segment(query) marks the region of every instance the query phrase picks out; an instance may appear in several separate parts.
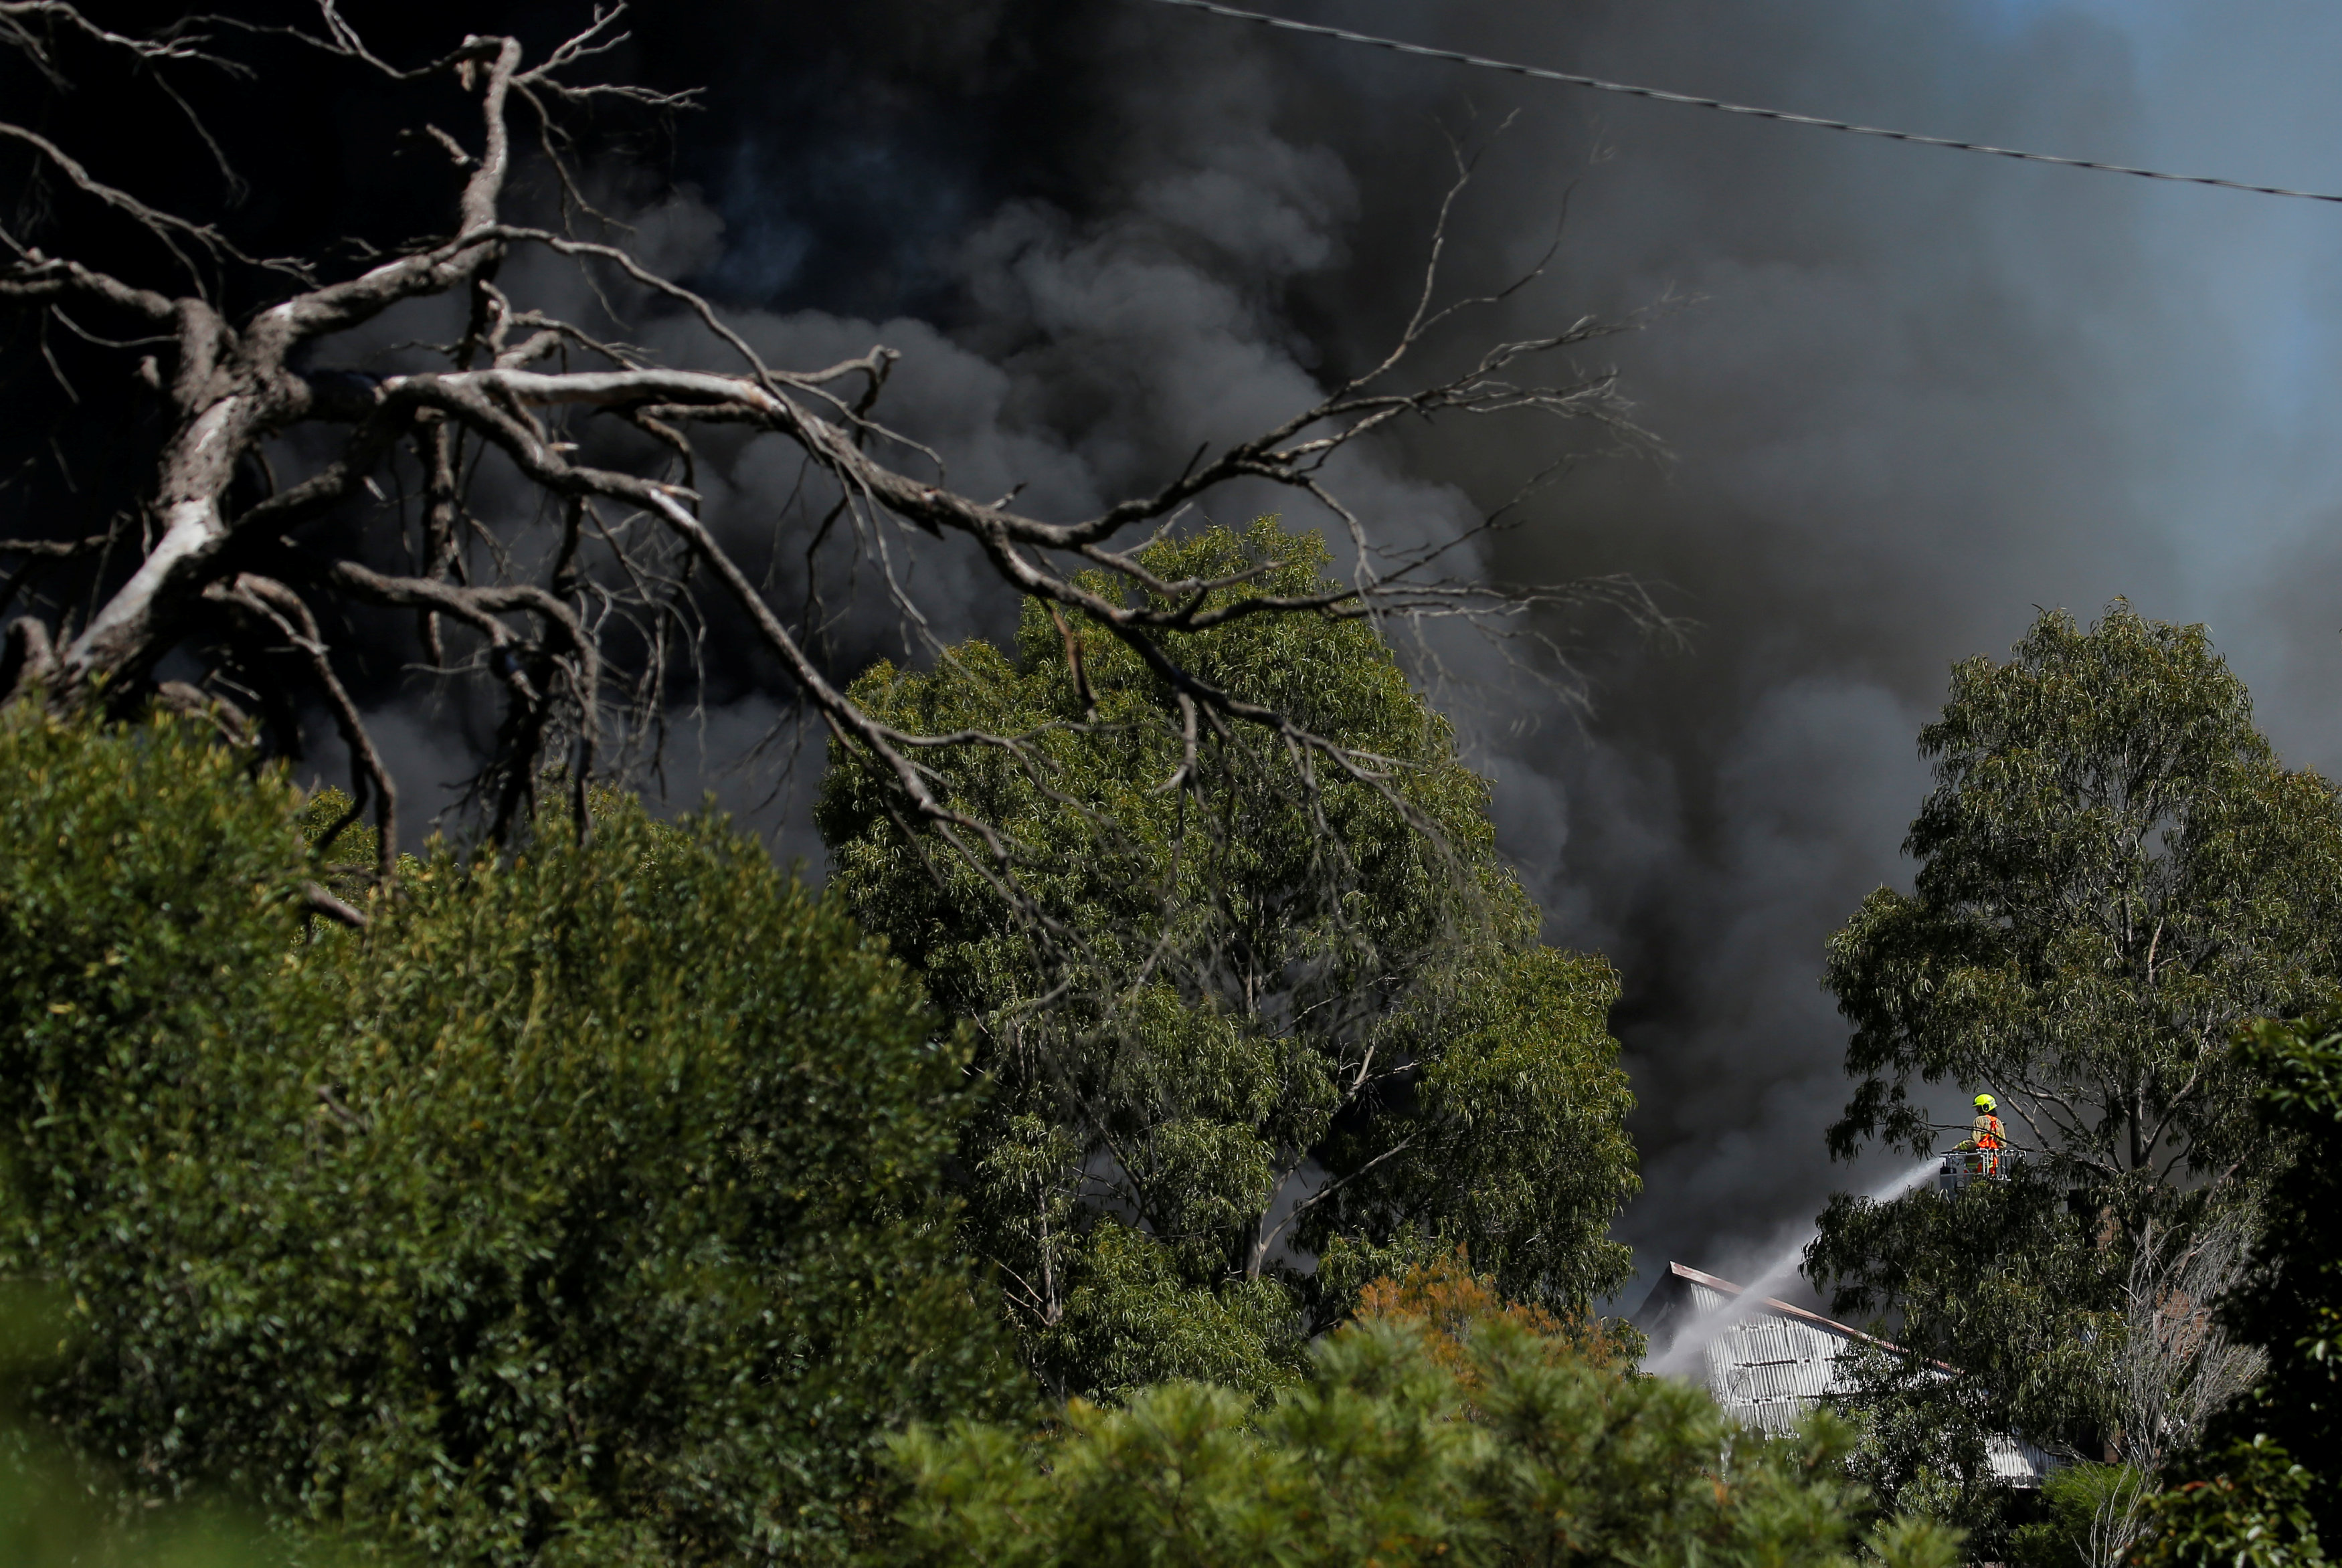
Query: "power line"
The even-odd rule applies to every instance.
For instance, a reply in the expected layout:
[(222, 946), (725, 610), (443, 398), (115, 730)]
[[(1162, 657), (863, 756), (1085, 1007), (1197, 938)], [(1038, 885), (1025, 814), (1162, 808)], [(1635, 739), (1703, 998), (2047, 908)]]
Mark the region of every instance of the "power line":
[(2207, 176), (2185, 175), (1963, 141), (1798, 114), (1562, 72), (1438, 48), (1236, 8), (1208, 0), (1154, 0), (1159, 3), (1290, 32), (1363, 45), (1400, 54), (1496, 71), (1596, 91), (1857, 135), (2065, 167), (2323, 203), (2342, 204), (2342, 195), (2298, 190)]

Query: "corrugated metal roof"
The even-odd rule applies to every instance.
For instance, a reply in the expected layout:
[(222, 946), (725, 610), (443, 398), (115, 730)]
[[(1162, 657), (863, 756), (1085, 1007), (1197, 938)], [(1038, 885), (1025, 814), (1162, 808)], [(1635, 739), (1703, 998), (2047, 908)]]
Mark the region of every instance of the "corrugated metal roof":
[[(1773, 1297), (1743, 1303), (1743, 1287), (1678, 1263), (1672, 1263), (1636, 1318), (1656, 1344), (1701, 1319), (1735, 1306), (1743, 1315), (1716, 1331), (1704, 1345), (1704, 1381), (1724, 1411), (1744, 1424), (1774, 1436), (1786, 1435), (1820, 1399), (1849, 1386), (1839, 1361), (1859, 1343), (1896, 1349), (1886, 1342)], [(2037, 1484), (2055, 1463), (2048, 1454), (2012, 1436), (1995, 1436), (1988, 1448), (1996, 1478), (2020, 1485)], [(1950, 1367), (1937, 1366), (1938, 1376), (1956, 1375)]]

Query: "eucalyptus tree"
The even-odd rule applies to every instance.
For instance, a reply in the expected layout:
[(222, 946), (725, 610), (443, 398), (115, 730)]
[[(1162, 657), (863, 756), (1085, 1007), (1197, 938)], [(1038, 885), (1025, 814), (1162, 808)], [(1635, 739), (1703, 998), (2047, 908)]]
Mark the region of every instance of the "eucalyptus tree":
[(1925, 1084), (1992, 1093), (2022, 1154), (2004, 1180), (1975, 1183), (1955, 1198), (1924, 1188), (1888, 1204), (1840, 1197), (1825, 1214), (1807, 1264), (1847, 1311), (1893, 1313), (1904, 1344), (1958, 1365), (1991, 1390), (1994, 1417), (2047, 1441), (2113, 1437), (2150, 1461), (2170, 1435), (2123, 1428), (2119, 1405), (2192, 1409), (2177, 1386), (2154, 1394), (2139, 1383), (2197, 1378), (2205, 1342), (2184, 1335), (2155, 1369), (2121, 1365), (2123, 1355), (2152, 1355), (2156, 1335), (2133, 1333), (2208, 1263), (2205, 1246), (2255, 1202), (2281, 1150), (2255, 1110), (2256, 1070), (2229, 1045), (2242, 1022), (2327, 1005), (2342, 992), (2342, 804), (2322, 777), (2283, 767), (2254, 724), (2248, 694), (2200, 628), (2152, 622), (2118, 601), (2087, 631), (2063, 612), (2044, 614), (2004, 664), (1979, 657), (1955, 666), (1948, 703), (1919, 737), (1937, 776), (1904, 846), (1918, 864), (1912, 894), (1879, 888), (1830, 941), (1827, 983), (1853, 1027), (1846, 1065), (1857, 1085), (1829, 1144), (1843, 1157), (1875, 1140), (1920, 1154), (1942, 1137), (1919, 1094)]
[[(932, 763), (946, 809), (996, 824), (1021, 872), (1021, 898), (976, 862), (940, 862), (863, 754), (840, 744), (818, 808), (838, 894), (926, 975), (945, 1009), (975, 1024), (991, 1093), (962, 1147), (970, 1238), (999, 1273), (1036, 1365), (1062, 1387), (1100, 1393), (1178, 1373), (1263, 1388), (1296, 1370), (1304, 1322), (1328, 1323), (1369, 1273), (1461, 1244), (1514, 1295), (1574, 1312), (1622, 1282), (1626, 1252), (1605, 1233), (1636, 1181), (1623, 1120), (1631, 1102), (1606, 1024), (1616, 983), (1602, 960), (1539, 946), (1537, 913), (1495, 853), (1486, 783), (1462, 764), (1452, 729), (1414, 690), (1370, 624), (1242, 614), (1247, 595), (1302, 602), (1331, 595), (1322, 544), (1264, 520), (1242, 535), (1217, 530), (1136, 556), (1155, 582), (1128, 608), (1191, 593), (1183, 584), (1243, 581), (1193, 602), (1200, 629), (1171, 639), (1172, 658), (1236, 701), (1278, 713), (1369, 764), (1328, 771), (1314, 746), (1216, 717), (1151, 662), (1086, 621), (1029, 607), (1015, 650), (964, 644), (929, 673), (876, 668), (852, 688), (863, 708), (906, 732), (1014, 734), (1018, 743), (966, 751)], [(1151, 722), (1167, 704), (1186, 716), (1184, 730)]]

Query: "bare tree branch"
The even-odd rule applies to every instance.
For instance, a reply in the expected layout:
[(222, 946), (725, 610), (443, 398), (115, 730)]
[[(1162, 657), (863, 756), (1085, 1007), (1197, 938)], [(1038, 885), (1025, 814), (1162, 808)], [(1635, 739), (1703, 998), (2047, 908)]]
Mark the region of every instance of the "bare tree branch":
[[(1536, 280), (1543, 260), (1495, 291), (1453, 294), (1443, 279), (1449, 217), (1474, 174), (1460, 145), (1410, 315), (1380, 360), (1252, 436), (1198, 453), (1161, 484), (1078, 518), (1046, 518), (954, 490), (940, 455), (877, 418), (897, 352), (886, 346), (802, 372), (770, 365), (715, 305), (617, 245), (517, 222), (507, 210), (515, 168), (515, 115), (530, 115), (567, 211), (583, 207), (563, 116), (608, 107), (665, 115), (693, 100), (595, 76), (626, 38), (616, 6), (534, 61), (517, 37), (475, 35), (422, 65), (399, 65), (375, 53), (334, 0), (319, 0), (315, 26), (282, 27), (218, 17), (141, 38), (106, 31), (64, 0), (0, 0), (0, 36), (62, 89), (64, 65), (40, 29), (67, 28), (141, 70), (187, 64), (245, 71), (220, 40), (289, 40), (319, 63), (398, 85), (455, 82), (477, 113), (476, 125), (408, 125), (462, 172), (445, 232), (332, 277), (325, 263), (256, 262), (226, 234), (99, 177), (68, 147), (25, 124), (0, 121), (0, 133), (84, 198), (144, 228), (171, 257), (160, 279), (0, 235), (0, 308), (106, 307), (165, 335), (132, 373), (161, 394), (166, 423), (137, 510), (99, 540), (0, 542), (25, 558), (0, 609), (35, 562), (83, 572), (90, 607), (35, 606), (8, 625), (7, 685), (69, 704), (141, 692), (167, 655), (217, 659), (222, 680), (247, 680), (206, 638), (223, 614), (289, 652), (352, 753), (354, 794), (375, 803), (384, 875), (395, 865), (395, 786), (363, 718), (346, 650), (329, 646), (319, 620), (360, 606), (412, 613), (417, 668), (433, 682), (485, 679), (501, 690), (505, 718), (486, 769), (498, 831), (515, 827), (545, 764), (560, 760), (576, 794), (606, 765), (656, 767), (674, 704), (685, 701), (713, 617), (746, 626), (806, 714), (891, 780), (901, 822), (976, 863), (1013, 904), (1018, 853), (995, 828), (946, 799), (932, 758), (951, 747), (989, 747), (1054, 788), (1030, 736), (904, 731), (866, 713), (826, 660), (823, 573), (870, 570), (914, 643), (941, 652), (898, 563), (902, 530), (969, 541), (1006, 590), (1046, 604), (1059, 631), (1087, 724), (1101, 723), (1085, 664), (1094, 636), (1124, 644), (1163, 690), (1161, 714), (1185, 761), (1158, 789), (1188, 788), (1207, 743), (1288, 759), (1313, 792), (1337, 781), (1373, 792), (1427, 833), (1388, 764), (1200, 674), (1181, 639), (1251, 617), (1367, 618), (1393, 625), (1461, 621), (1534, 655), (1555, 648), (1540, 620), (1570, 604), (1607, 602), (1656, 618), (1630, 584), (1506, 585), (1474, 575), (1471, 554), (1507, 514), (1416, 544), (1390, 543), (1341, 495), (1336, 459), (1406, 420), (1516, 416), (1583, 424), (1615, 443), (1643, 444), (1608, 370), (1573, 368), (1570, 355), (1634, 324), (1578, 317), (1545, 335), (1498, 342), (1416, 385), (1399, 378), (1434, 336)], [(1347, 582), (1306, 593), (1266, 590), (1276, 563), (1178, 581), (1151, 570), (1142, 551), (1213, 493), (1244, 482), (1279, 485), (1334, 520), (1349, 554)], [(712, 425), (794, 446), (806, 476), (804, 609), (791, 621), (766, 574), (708, 525), (696, 488), (702, 439)], [(598, 289), (703, 329), (729, 368), (672, 365), (511, 294), (497, 269), (524, 248), (574, 263)], [(445, 295), (467, 305), (467, 326), (422, 371), (335, 364), (335, 340), (407, 303)], [(470, 496), (485, 464), (516, 476), (545, 504), (537, 522), (476, 511)], [(273, 267), (280, 293), (239, 314), (206, 276), (227, 265)], [(92, 354), (142, 346), (75, 328)], [(405, 563), (384, 562), (380, 529), (393, 525)]]
[[(394, 874), (396, 857), (396, 786), (357, 709), (335, 673), (312, 613), (298, 594), (284, 584), (251, 573), (241, 573), (230, 581), (211, 584), (205, 595), (253, 614), (277, 627), (294, 649), (306, 656), (326, 697), (352, 760), (353, 814), (364, 805), (370, 789), (376, 802), (378, 873), (386, 882)], [(325, 836), (328, 843), (340, 824)]]

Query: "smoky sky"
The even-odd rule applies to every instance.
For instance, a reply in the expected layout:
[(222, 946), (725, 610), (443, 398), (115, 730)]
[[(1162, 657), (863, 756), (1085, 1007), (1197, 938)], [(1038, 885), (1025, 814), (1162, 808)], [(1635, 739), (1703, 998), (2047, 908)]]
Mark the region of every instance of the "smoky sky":
[[(2257, 694), (2265, 727), (2296, 765), (2333, 765), (2337, 644), (2331, 594), (2336, 214), (2253, 198), (2187, 201), (2178, 191), (1644, 106), (1542, 96), (1516, 134), (1536, 150), (1508, 169), (1526, 195), (1576, 155), (1563, 292), (1609, 309), (1672, 293), (1696, 301), (1619, 348), (1620, 369), (1677, 461), (1663, 473), (1617, 464), (1579, 476), (1507, 565), (1523, 574), (1624, 569), (1675, 589), (1670, 604), (1700, 624), (1682, 656), (1623, 655), (1606, 667), (1589, 734), (1498, 751), (1506, 841), (1543, 892), (1556, 937), (1611, 952), (1629, 979), (1618, 1021), (1636, 1078), (1647, 1191), (1625, 1226), (1646, 1274), (1667, 1255), (1731, 1274), (1804, 1223), (1829, 1185), (1869, 1183), (1825, 1163), (1818, 1134), (1843, 1101), (1842, 1030), (1816, 983), (1823, 938), (1869, 886), (1908, 878), (1896, 848), (1927, 781), (1911, 746), (1955, 657), (2005, 650), (2041, 605), (2090, 613), (2118, 594), (2159, 618), (2206, 621)], [(1676, 5), (1606, 8), (1346, 6), (1345, 15), (1504, 57), (1959, 137), (2335, 189), (2342, 177), (2311, 59), (2337, 42), (2333, 18), (2305, 6), (2140, 5)]]
[[(1559, 241), (1547, 275), (1469, 326), (1468, 341), (1528, 335), (1589, 311), (1640, 322), (1585, 361), (1614, 364), (1666, 459), (1587, 454), (1479, 564), (1514, 581), (1632, 574), (1686, 625), (1677, 644), (1596, 616), (1569, 624), (1593, 696), (1583, 714), (1464, 647), (1439, 690), (1496, 786), (1499, 840), (1547, 913), (1547, 940), (1609, 954), (1626, 983), (1616, 1023), (1636, 1084), (1646, 1189), (1621, 1225), (1646, 1279), (1671, 1258), (1734, 1276), (1795, 1235), (1834, 1188), (1874, 1185), (1887, 1161), (1832, 1167), (1820, 1136), (1845, 1100), (1844, 1031), (1817, 984), (1824, 940), (1871, 887), (1909, 879), (1897, 846), (1929, 781), (1913, 746), (1956, 658), (2006, 651), (2042, 606), (2091, 614), (2118, 594), (2157, 618), (2208, 622), (2289, 763), (2342, 766), (2337, 340), (2342, 313), (2342, 209), (2006, 163), (1596, 95), (1241, 25), (1138, 0), (868, 0), (646, 8), (619, 69), (708, 96), (666, 137), (599, 148), (596, 173), (662, 259), (723, 299), (763, 351), (787, 363), (826, 362), (884, 340), (905, 351), (890, 416), (944, 454), (962, 486), (1066, 516), (1173, 473), (1200, 442), (1246, 434), (1379, 354), (1407, 311), (1456, 142), (1481, 156), (1448, 249), (1457, 288), (1501, 284)], [(2342, 142), (2329, 85), (2342, 14), (2306, 0), (1810, 0), (1527, 4), (1518, 0), (1285, 0), (1283, 13), (1563, 69), (1944, 135), (2316, 189), (2342, 190)], [(1411, 433), (1349, 465), (1344, 490), (1382, 528), (1438, 530), (1506, 495), (1545, 452), (1540, 433), (1497, 425)], [(966, 558), (933, 551), (917, 564), (945, 635), (1004, 632), (1015, 610)], [(583, 6), (374, 7), (418, 55), (434, 28), (554, 34)], [(767, 516), (790, 474), (747, 448), (716, 464), (709, 504), (736, 538)], [(737, 752), (781, 711), (748, 670), (700, 724), (712, 761)], [(435, 777), (431, 714), (385, 696), (380, 716), (423, 795)], [(784, 853), (816, 855), (798, 794), (764, 814)], [(742, 804), (763, 796), (755, 773), (708, 774)], [(689, 359), (688, 331), (650, 320), (643, 336)], [(321, 122), (324, 146), (365, 129), (347, 111)], [(1237, 522), (1266, 497), (1231, 495), (1214, 513)], [(347, 208), (355, 175), (319, 166)]]
[[(1561, 235), (1550, 277), (1487, 320), (1488, 336), (1525, 334), (1578, 312), (1646, 313), (1641, 329), (1604, 347), (1669, 458), (1586, 462), (1486, 564), (1516, 580), (1633, 573), (1690, 625), (1680, 648), (1598, 621), (1576, 627), (1595, 701), (1580, 717), (1487, 664), (1445, 693), (1496, 780), (1501, 839), (1546, 909), (1548, 939), (1610, 954), (1627, 984), (1616, 1021), (1637, 1090), (1646, 1191), (1622, 1225), (1646, 1277), (1672, 1257), (1731, 1275), (1795, 1237), (1833, 1187), (1871, 1185), (1883, 1162), (1832, 1167), (1820, 1135), (1844, 1101), (1843, 1029), (1817, 984), (1824, 939), (1871, 886), (1908, 881), (1897, 845), (1928, 782), (1913, 744), (1957, 657), (2005, 651), (2043, 606), (2091, 614), (2118, 594), (2157, 618), (2208, 621), (2288, 761), (2333, 769), (2342, 657), (2332, 600), (2342, 451), (2333, 437), (2342, 214), (2329, 208), (2009, 164), (1580, 94), (1126, 2), (1110, 5), (887, 6), (791, 83), (787, 110), (721, 127), (682, 159), (726, 229), (715, 272), (781, 316), (913, 318), (1001, 377), (996, 419), (1060, 454), (1065, 494), (1143, 482), (1226, 424), (1378, 353), (1409, 302), (1454, 136), (1485, 152), (1451, 246), (1459, 287), (1501, 282)], [(2312, 5), (1866, 0), (1531, 5), (1486, 0), (1327, 0), (1285, 13), (1569, 70), (1964, 138), (2322, 189), (2342, 189), (2342, 157), (2321, 63), (2342, 43), (2342, 17)], [(1389, 522), (1502, 498), (1534, 454), (1522, 431), (1466, 429), (1413, 437), (1353, 482)]]

